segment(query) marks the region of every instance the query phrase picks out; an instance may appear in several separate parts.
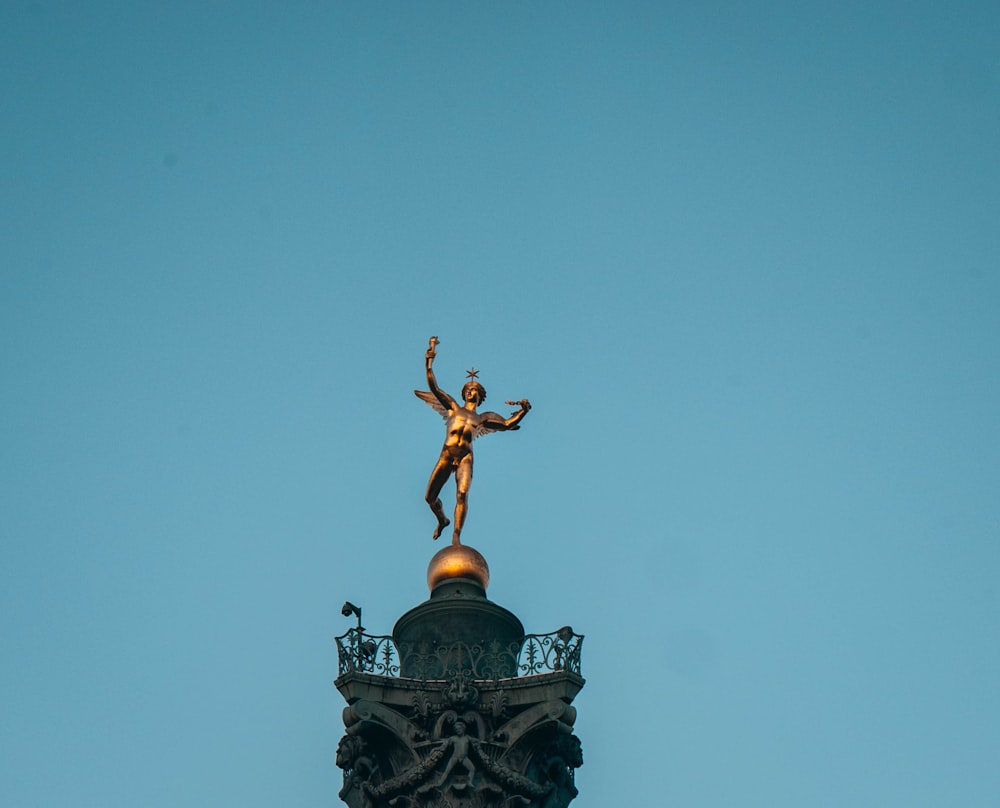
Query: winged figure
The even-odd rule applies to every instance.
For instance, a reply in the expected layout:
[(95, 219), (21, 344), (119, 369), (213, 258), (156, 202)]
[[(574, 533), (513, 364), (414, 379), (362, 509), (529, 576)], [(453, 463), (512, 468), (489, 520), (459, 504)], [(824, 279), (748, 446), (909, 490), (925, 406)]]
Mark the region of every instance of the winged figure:
[(438, 386), (433, 370), (433, 363), (436, 356), (437, 337), (431, 337), (425, 357), (426, 376), (430, 391), (414, 391), (415, 395), (427, 403), (446, 420), (446, 438), (439, 458), (430, 476), (425, 497), (438, 522), (432, 538), (437, 539), (451, 522), (446, 516), (439, 496), (442, 488), (451, 475), (455, 474), (456, 490), (456, 504), (454, 514), (453, 544), (460, 544), (460, 536), (467, 516), (468, 494), (472, 479), (473, 465), (472, 441), (490, 432), (518, 430), (520, 422), (531, 408), (529, 400), (507, 401), (508, 405), (517, 405), (520, 409), (507, 418), (495, 412), (478, 412), (477, 408), (486, 400), (486, 390), (476, 379), (477, 371), (468, 371), (469, 379), (461, 390), (462, 403), (458, 402)]

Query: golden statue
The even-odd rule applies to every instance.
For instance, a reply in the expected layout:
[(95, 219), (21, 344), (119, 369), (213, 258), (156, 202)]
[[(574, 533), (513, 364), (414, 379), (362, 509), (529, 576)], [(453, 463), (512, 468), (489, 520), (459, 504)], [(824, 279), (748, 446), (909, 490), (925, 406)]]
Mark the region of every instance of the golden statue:
[(447, 479), (454, 473), (456, 485), (455, 523), (452, 544), (460, 545), (460, 536), (467, 514), (468, 494), (472, 478), (473, 466), (472, 441), (482, 435), (497, 431), (517, 430), (519, 423), (531, 408), (528, 400), (506, 401), (508, 405), (521, 407), (507, 419), (495, 412), (477, 412), (476, 408), (485, 401), (486, 391), (476, 379), (478, 372), (474, 369), (467, 372), (468, 380), (462, 389), (462, 405), (439, 388), (433, 372), (433, 364), (439, 339), (432, 335), (425, 357), (426, 375), (430, 392), (414, 390), (415, 394), (446, 419), (446, 438), (439, 458), (430, 476), (425, 498), (439, 523), (432, 537), (437, 540), (450, 521), (445, 515), (439, 494)]

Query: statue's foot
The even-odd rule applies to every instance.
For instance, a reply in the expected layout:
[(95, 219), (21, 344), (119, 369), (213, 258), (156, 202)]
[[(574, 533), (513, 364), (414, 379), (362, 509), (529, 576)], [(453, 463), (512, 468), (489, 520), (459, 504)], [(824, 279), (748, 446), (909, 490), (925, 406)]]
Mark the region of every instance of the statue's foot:
[(452, 543), (454, 545), (461, 545), (460, 538), (460, 534), (462, 532), (458, 529), (456, 529), (453, 534)]
[(446, 527), (450, 524), (450, 520), (444, 517), (444, 520), (439, 522), (436, 530), (433, 535), (433, 540), (437, 540), (440, 536), (444, 529)]

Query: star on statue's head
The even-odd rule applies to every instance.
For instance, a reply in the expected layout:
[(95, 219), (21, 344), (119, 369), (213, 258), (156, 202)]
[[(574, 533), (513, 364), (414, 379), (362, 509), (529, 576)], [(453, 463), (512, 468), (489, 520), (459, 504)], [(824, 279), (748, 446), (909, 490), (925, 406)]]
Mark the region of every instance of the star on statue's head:
[(474, 368), (467, 371), (467, 379), (474, 380), (478, 378), (479, 371)]

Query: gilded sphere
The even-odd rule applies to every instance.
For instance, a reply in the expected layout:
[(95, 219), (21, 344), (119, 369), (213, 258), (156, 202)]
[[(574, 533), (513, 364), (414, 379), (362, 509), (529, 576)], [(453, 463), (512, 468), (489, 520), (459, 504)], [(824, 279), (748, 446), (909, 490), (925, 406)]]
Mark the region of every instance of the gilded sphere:
[(432, 592), (440, 584), (448, 580), (461, 578), (473, 580), (485, 590), (489, 582), (489, 569), (485, 558), (473, 548), (462, 544), (452, 544), (443, 548), (434, 555), (428, 567), (427, 578), (428, 586)]

